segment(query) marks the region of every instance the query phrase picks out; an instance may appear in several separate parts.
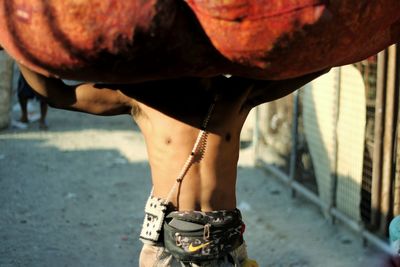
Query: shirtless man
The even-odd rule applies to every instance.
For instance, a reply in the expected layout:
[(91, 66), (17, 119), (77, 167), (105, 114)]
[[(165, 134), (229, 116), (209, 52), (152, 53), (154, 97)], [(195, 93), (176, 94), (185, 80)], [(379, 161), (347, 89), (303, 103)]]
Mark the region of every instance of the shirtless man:
[[(173, 80), (155, 81), (131, 85), (112, 85), (87, 83), (75, 86), (68, 86), (58, 79), (48, 78), (20, 66), (21, 71), (31, 87), (53, 107), (101, 115), (131, 114), (143, 133), (147, 147), (153, 186), (152, 199), (156, 202), (148, 203), (141, 238), (144, 243), (140, 259), (140, 266), (252, 266), (247, 258), (246, 251), (242, 235), (244, 228), (240, 213), (236, 208), (236, 181), (241, 129), (250, 110), (258, 104), (274, 100), (290, 93), (323, 73), (321, 72), (286, 81), (253, 81), (235, 77), (227, 78), (223, 76), (208, 78), (182, 78)], [(165, 209), (164, 229), (156, 240), (152, 240), (149, 226), (159, 214), (151, 214), (151, 210), (157, 203)], [(201, 233), (197, 236), (186, 235), (188, 231), (192, 233)], [(201, 129), (206, 131), (199, 135)], [(195, 145), (197, 138), (199, 146)]]

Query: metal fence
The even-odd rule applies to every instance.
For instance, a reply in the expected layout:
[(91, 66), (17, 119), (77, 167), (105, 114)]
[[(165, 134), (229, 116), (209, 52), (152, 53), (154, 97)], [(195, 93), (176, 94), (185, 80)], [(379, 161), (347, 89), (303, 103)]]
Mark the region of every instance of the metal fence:
[(256, 161), (257, 165), (267, 169), (283, 180), (290, 188), (293, 196), (301, 194), (320, 207), (323, 214), (333, 222), (339, 220), (362, 235), (365, 240), (387, 252), (391, 252), (387, 239), (388, 224), (392, 218), (400, 213), (400, 146), (396, 145), (400, 141), (399, 120), (400, 58), (397, 46), (392, 46), (386, 50), (364, 61), (351, 65), (333, 69), (329, 73), (287, 97), (258, 107), (255, 113), (253, 141)]

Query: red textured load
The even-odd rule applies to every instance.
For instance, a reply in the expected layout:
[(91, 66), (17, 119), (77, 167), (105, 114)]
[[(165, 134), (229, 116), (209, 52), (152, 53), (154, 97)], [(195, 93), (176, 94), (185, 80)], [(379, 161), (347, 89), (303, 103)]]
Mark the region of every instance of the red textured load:
[(355, 62), (374, 54), (391, 44), (400, 41), (400, 0), (370, 0), (366, 1), (342, 0), (189, 0), (185, 2), (180, 0), (93, 0), (89, 1), (81, 0), (48, 1), (42, 0), (3, 0), (0, 6), (0, 44), (17, 60), (39, 72), (71, 79), (116, 82), (131, 82), (187, 76), (207, 76), (227, 73), (260, 79), (280, 79), (298, 76), (329, 67)]
[(380, 51), (390, 44), (400, 41), (400, 0), (368, 0), (364, 1), (354, 0), (259, 0), (188, 0), (189, 4), (196, 14), (202, 26), (215, 47), (226, 57), (245, 66), (256, 67), (263, 70), (267, 78), (283, 78), (296, 76), (323, 68), (356, 62)]

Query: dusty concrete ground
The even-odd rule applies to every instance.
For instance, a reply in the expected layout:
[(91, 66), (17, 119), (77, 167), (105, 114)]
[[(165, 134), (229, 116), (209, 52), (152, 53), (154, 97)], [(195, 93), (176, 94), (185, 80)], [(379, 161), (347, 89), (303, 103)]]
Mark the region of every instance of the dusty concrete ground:
[[(49, 131), (38, 131), (38, 123), (31, 123), (27, 130), (7, 129), (0, 132), (0, 267), (28, 266), (33, 267), (114, 267), (138, 266), (138, 257), (141, 246), (138, 236), (143, 216), (143, 207), (150, 189), (149, 174), (144, 143), (139, 131), (128, 116), (110, 117), (98, 117), (77, 113), (50, 109), (48, 115)], [(301, 198), (292, 199), (288, 189), (282, 186), (277, 179), (261, 170), (251, 167), (251, 151), (245, 149), (241, 155), (238, 182), (238, 205), (242, 210), (247, 225), (246, 238), (251, 258), (257, 259), (260, 266), (277, 267), (336, 267), (346, 267), (359, 266), (375, 250), (362, 248), (362, 239), (339, 225), (334, 226), (323, 218), (317, 208)], [(13, 117), (19, 115), (15, 111)]]

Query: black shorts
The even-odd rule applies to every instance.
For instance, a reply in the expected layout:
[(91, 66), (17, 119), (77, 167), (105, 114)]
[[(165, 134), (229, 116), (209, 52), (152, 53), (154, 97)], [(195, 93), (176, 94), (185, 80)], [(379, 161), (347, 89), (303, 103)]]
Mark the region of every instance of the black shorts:
[(21, 74), (18, 80), (18, 96), (23, 97), (30, 99), (37, 98), (35, 99), (39, 99), (39, 97), (35, 94), (33, 90), (30, 86), (26, 81), (22, 75)]

